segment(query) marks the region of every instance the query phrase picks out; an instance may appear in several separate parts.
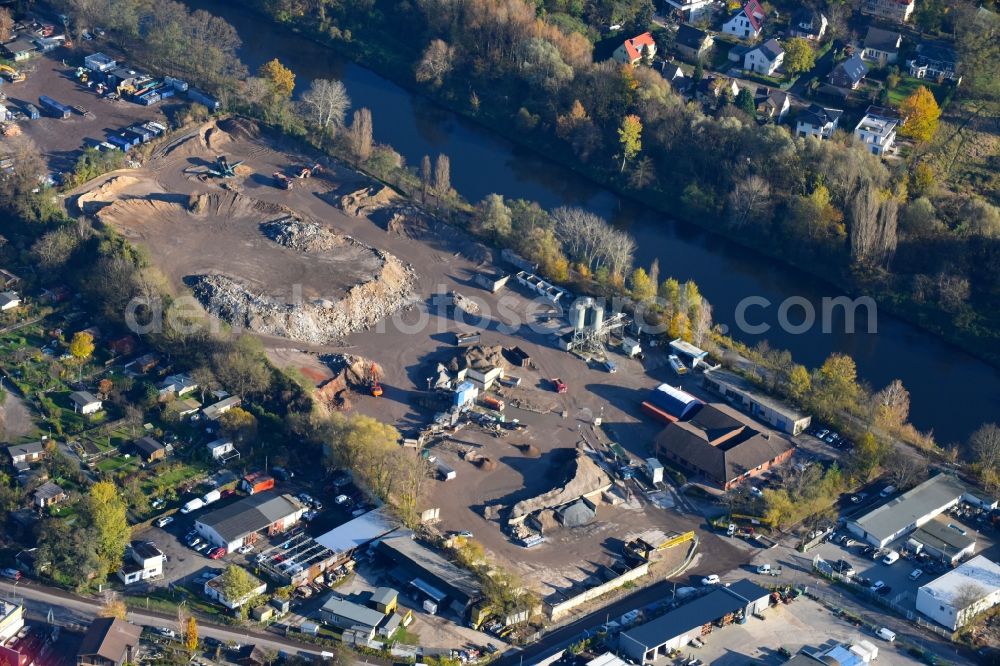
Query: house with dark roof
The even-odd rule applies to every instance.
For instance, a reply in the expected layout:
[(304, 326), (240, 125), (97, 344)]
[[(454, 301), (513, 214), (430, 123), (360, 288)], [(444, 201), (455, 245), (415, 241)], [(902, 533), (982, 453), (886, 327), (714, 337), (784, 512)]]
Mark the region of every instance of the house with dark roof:
[(813, 103), (807, 109), (800, 111), (796, 120), (796, 127), (795, 134), (799, 137), (813, 136), (820, 140), (829, 139), (833, 132), (838, 126), (839, 120), (843, 112), (842, 110), (823, 107)]
[(755, 93), (755, 104), (759, 118), (765, 118), (773, 120), (777, 123), (781, 123), (785, 118), (790, 108), (790, 95), (778, 89), (771, 90), (766, 87), (759, 87)]
[(679, 27), (674, 39), (674, 47), (681, 55), (693, 61), (700, 60), (712, 47), (714, 43), (714, 37), (710, 34), (704, 31), (686, 24)]
[(145, 580), (155, 579), (163, 576), (163, 566), (165, 559), (163, 552), (151, 541), (136, 541), (131, 542), (126, 548), (125, 555), (121, 566), (117, 574), (124, 584), (128, 585)]
[(766, 16), (762, 6), (758, 0), (749, 0), (739, 9), (734, 11), (722, 27), (722, 32), (747, 40), (758, 38), (761, 34)]
[(915, 8), (916, 0), (862, 0), (860, 7), (861, 13), (897, 23), (904, 23), (909, 19)]
[(134, 447), (139, 455), (147, 462), (165, 459), (167, 451), (164, 445), (152, 437), (145, 436), (134, 442)]
[(5, 44), (2, 47), (3, 52), (15, 61), (20, 61), (27, 60), (31, 55), (37, 51), (36, 45), (30, 40), (26, 38), (21, 37)]
[(657, 618), (622, 633), (619, 640), (619, 649), (635, 663), (643, 664), (667, 657), (671, 651), (685, 648), (690, 641), (701, 636), (704, 625), (714, 624), (723, 626), (765, 611), (769, 604), (770, 591), (744, 579), (726, 586), (719, 586), (708, 593), (684, 604)]
[(865, 77), (869, 70), (867, 66), (863, 61), (860, 55), (856, 54), (846, 60), (836, 65), (829, 75), (828, 79), (831, 85), (840, 88), (855, 90)]
[(376, 630), (386, 619), (386, 615), (378, 610), (355, 603), (334, 594), (324, 604), (320, 610), (320, 615), (324, 622), (340, 629), (357, 631), (362, 633), (370, 640), (374, 638)]
[(29, 442), (29, 443), (13, 445), (7, 447), (7, 452), (12, 464), (16, 467), (25, 465), (31, 462), (35, 462), (45, 457), (45, 451), (44, 442), (40, 441)]
[(142, 628), (116, 618), (97, 618), (91, 622), (82, 640), (77, 652), (77, 666), (122, 666), (126, 663), (136, 661)]
[(800, 7), (793, 15), (790, 21), (788, 33), (789, 37), (797, 37), (815, 41), (821, 40), (826, 31), (828, 24), (827, 18), (820, 12), (814, 9), (807, 7)]
[(626, 40), (613, 52), (613, 59), (620, 63), (634, 65), (638, 63), (647, 57), (651, 60), (655, 56), (657, 49), (656, 44), (650, 32), (645, 32), (637, 36)]
[(783, 61), (785, 52), (777, 40), (772, 38), (749, 49), (745, 54), (743, 60), (743, 69), (765, 75), (770, 76), (780, 67)]
[(675, 63), (663, 61), (660, 69), (662, 77), (676, 90), (680, 90), (686, 87), (688, 81), (681, 67)]
[(94, 414), (102, 409), (102, 401), (94, 396), (93, 394), (87, 391), (75, 391), (69, 396), (74, 408), (74, 411), (85, 415)]
[(33, 494), (33, 504), (40, 509), (44, 509), (64, 501), (68, 497), (63, 489), (53, 482), (47, 481), (37, 488)]
[(306, 508), (292, 495), (264, 491), (239, 500), (201, 516), (195, 523), (195, 529), (202, 538), (216, 546), (226, 547), (230, 553), (247, 543), (253, 543), (261, 532), (272, 535), (284, 532), (299, 522)]
[(790, 440), (751, 421), (738, 412), (723, 404), (712, 403), (704, 406), (689, 419), (669, 424), (656, 439), (655, 448), (657, 457), (703, 476), (711, 483), (722, 489), (727, 490), (787, 461), (795, 449)]
[(923, 43), (919, 45), (917, 49), (918, 53), (917, 57), (907, 62), (910, 75), (916, 78), (938, 80), (948, 80), (960, 83), (962, 78), (956, 72), (957, 58), (954, 50), (943, 45)]
[(902, 37), (900, 33), (870, 26), (863, 41), (862, 58), (877, 63), (880, 67), (889, 64), (896, 64), (902, 42)]

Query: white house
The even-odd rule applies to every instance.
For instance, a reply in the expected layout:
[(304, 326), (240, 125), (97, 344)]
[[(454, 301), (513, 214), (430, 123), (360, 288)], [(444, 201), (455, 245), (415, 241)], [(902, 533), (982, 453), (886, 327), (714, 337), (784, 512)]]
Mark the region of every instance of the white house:
[(981, 554), (918, 589), (916, 604), (917, 610), (936, 622), (954, 631), (965, 624), (974, 616), (997, 605), (1000, 601), (1000, 567)]
[(784, 50), (776, 39), (770, 39), (746, 51), (743, 62), (743, 69), (755, 72), (769, 76), (773, 74), (783, 62)]
[(912, 14), (915, 8), (916, 0), (862, 0), (860, 8), (861, 13), (881, 18), (890, 21), (901, 23), (906, 22)]
[(613, 59), (620, 63), (635, 65), (645, 57), (651, 59), (655, 56), (657, 49), (655, 42), (650, 32), (645, 32), (635, 37), (625, 40), (621, 45), (617, 47), (613, 54)]
[(305, 507), (296, 499), (290, 495), (264, 491), (245, 498), (201, 516), (195, 523), (194, 527), (200, 537), (215, 546), (225, 547), (231, 553), (247, 543), (253, 543), (263, 535), (272, 535), (282, 533), (297, 524), (305, 511)]
[(140, 581), (160, 578), (163, 574), (164, 554), (157, 548), (153, 542), (133, 541), (126, 549), (125, 558), (122, 565), (117, 574), (126, 586)]
[(214, 460), (227, 460), (232, 457), (239, 457), (239, 452), (235, 450), (233, 442), (231, 440), (220, 438), (207, 443), (206, 447)]
[(899, 124), (899, 120), (890, 110), (877, 107), (869, 107), (865, 115), (854, 130), (854, 134), (874, 155), (882, 156), (893, 149), (896, 134)]
[(204, 592), (206, 596), (218, 602), (224, 606), (232, 610), (236, 609), (244, 605), (256, 597), (265, 593), (267, 588), (265, 583), (248, 572), (246, 573), (255, 581), (256, 585), (249, 593), (238, 599), (230, 599), (224, 594), (223, 587), (223, 581), (224, 575), (220, 575), (207, 581), (204, 585)]
[(710, 12), (714, 0), (666, 0), (667, 7), (684, 22), (691, 23), (697, 22)]
[(192, 380), (190, 376), (185, 374), (174, 374), (164, 379), (158, 387), (159, 396), (162, 398), (173, 395), (179, 398), (187, 394), (192, 392), (198, 388), (198, 384)]
[(7, 311), (15, 309), (20, 306), (22, 302), (20, 296), (14, 291), (6, 291), (1, 293), (0, 294), (0, 311)]
[(910, 75), (916, 78), (936, 80), (940, 79), (954, 81), (959, 84), (962, 78), (956, 72), (957, 58), (955, 51), (949, 48), (935, 44), (920, 44), (918, 48), (918, 56), (906, 62)]
[(748, 0), (744, 6), (735, 12), (731, 16), (722, 26), (722, 32), (743, 39), (755, 39), (760, 36), (765, 18), (764, 10), (758, 0)]
[(74, 406), (74, 411), (86, 415), (94, 414), (102, 409), (102, 401), (97, 398), (92, 394), (86, 391), (77, 391), (70, 394), (70, 399)]
[(867, 60), (875, 62), (882, 66), (896, 63), (902, 42), (902, 35), (897, 32), (885, 30), (873, 26), (868, 28), (863, 44), (862, 57)]
[(203, 415), (210, 420), (217, 420), (223, 414), (233, 408), (241, 404), (241, 399), (237, 396), (230, 396), (211, 405), (207, 406), (202, 409)]
[(839, 119), (843, 112), (842, 110), (827, 108), (813, 104), (805, 110), (799, 113), (796, 123), (795, 135), (799, 137), (812, 136), (820, 140), (828, 139), (837, 128)]

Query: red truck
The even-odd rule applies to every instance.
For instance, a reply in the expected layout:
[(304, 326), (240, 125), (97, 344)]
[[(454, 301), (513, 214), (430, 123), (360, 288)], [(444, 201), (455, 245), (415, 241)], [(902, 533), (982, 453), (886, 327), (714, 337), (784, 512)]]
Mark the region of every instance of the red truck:
[(558, 393), (562, 394), (567, 392), (567, 387), (565, 383), (559, 378), (552, 378), (551, 380), (554, 390)]
[(274, 488), (275, 484), (275, 478), (261, 472), (256, 472), (246, 475), (241, 481), (241, 489), (251, 495)]

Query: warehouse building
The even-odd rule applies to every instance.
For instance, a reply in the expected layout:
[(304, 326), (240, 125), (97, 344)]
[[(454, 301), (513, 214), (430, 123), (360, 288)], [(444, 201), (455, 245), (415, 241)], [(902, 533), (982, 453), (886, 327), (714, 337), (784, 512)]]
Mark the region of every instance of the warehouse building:
[(195, 522), (195, 529), (200, 536), (216, 546), (226, 547), (229, 553), (248, 543), (255, 543), (262, 534), (272, 535), (282, 533), (298, 523), (306, 509), (296, 498), (286, 494), (281, 495), (271, 492), (262, 492), (240, 500), (204, 515)]
[(912, 534), (907, 543), (911, 550), (924, 552), (937, 559), (952, 564), (974, 553), (976, 545), (976, 532), (969, 528), (943, 515), (939, 515), (919, 528)]
[(315, 541), (334, 553), (338, 565), (351, 558), (357, 549), (367, 546), (372, 542), (398, 529), (400, 525), (384, 508), (372, 510), (337, 527), (322, 535), (316, 537)]
[(794, 451), (794, 444), (784, 436), (759, 426), (726, 405), (713, 403), (704, 406), (689, 419), (669, 424), (656, 439), (655, 450), (659, 458), (704, 476), (708, 482), (722, 489), (727, 490), (788, 460)]
[(716, 369), (704, 372), (703, 383), (706, 388), (718, 394), (729, 403), (781, 432), (797, 436), (811, 425), (811, 416), (797, 410), (785, 403), (764, 394), (750, 382), (736, 374)]
[(1000, 566), (980, 555), (918, 589), (916, 604), (917, 610), (936, 622), (954, 631), (965, 624), (974, 616), (1000, 603)]
[(720, 587), (653, 620), (621, 634), (619, 644), (620, 650), (637, 663), (647, 663), (666, 657), (673, 650), (683, 648), (693, 639), (709, 634), (714, 626), (723, 626), (763, 611), (768, 607), (770, 591), (745, 579), (724, 587)]
[(406, 586), (419, 598), (432, 601), (439, 609), (447, 607), (463, 618), (471, 606), (482, 597), (481, 585), (472, 573), (453, 564), (437, 552), (415, 540), (412, 531), (398, 531), (383, 537), (375, 549), (379, 556), (397, 566), (389, 574), (398, 581)]
[(955, 477), (948, 474), (938, 474), (896, 498), (857, 519), (847, 521), (846, 526), (848, 530), (861, 539), (878, 548), (884, 547), (896, 539), (913, 531), (960, 502), (969, 492), (965, 485)]

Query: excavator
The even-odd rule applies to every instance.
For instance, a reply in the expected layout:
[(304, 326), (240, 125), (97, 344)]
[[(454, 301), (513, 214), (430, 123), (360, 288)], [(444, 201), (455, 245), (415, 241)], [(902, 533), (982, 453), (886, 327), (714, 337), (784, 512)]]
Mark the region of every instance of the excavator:
[(379, 397), (383, 395), (383, 389), (380, 383), (380, 376), (376, 365), (373, 361), (369, 371), (369, 382), (371, 395), (375, 397)]
[(299, 179), (304, 179), (309, 178), (316, 174), (322, 172), (322, 166), (318, 163), (310, 167), (303, 167), (299, 173), (296, 177)]
[(13, 83), (24, 82), (27, 78), (25, 74), (8, 65), (4, 65), (0, 64), (0, 75), (2, 75)]
[(291, 179), (282, 172), (278, 171), (273, 174), (275, 181), (275, 185), (280, 188), (285, 190), (289, 190), (293, 189), (293, 180)]

